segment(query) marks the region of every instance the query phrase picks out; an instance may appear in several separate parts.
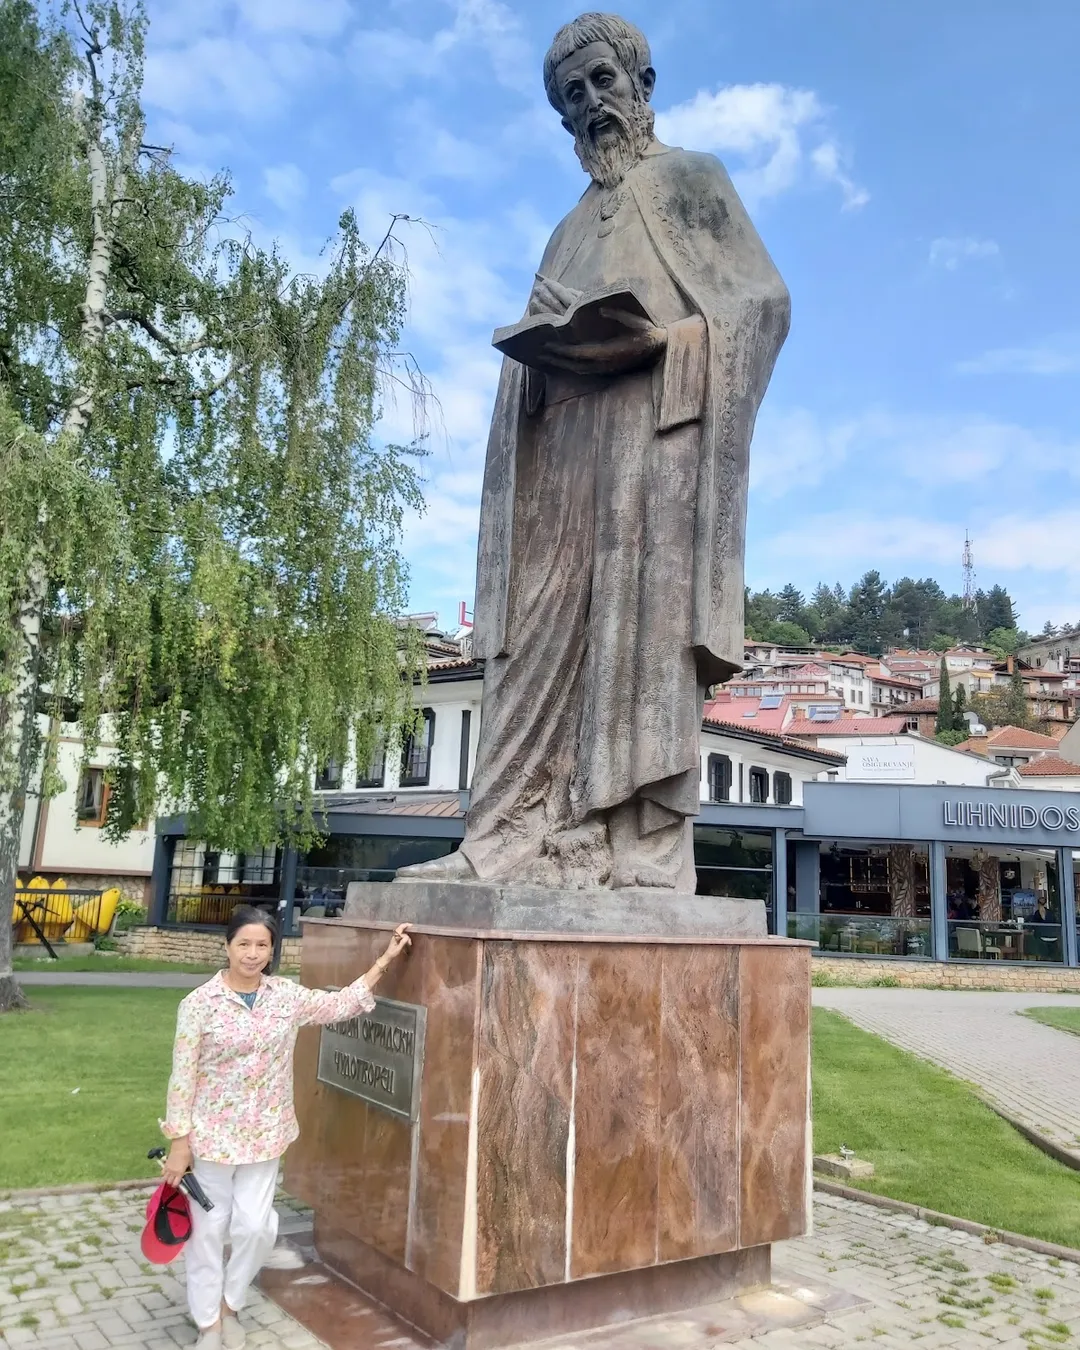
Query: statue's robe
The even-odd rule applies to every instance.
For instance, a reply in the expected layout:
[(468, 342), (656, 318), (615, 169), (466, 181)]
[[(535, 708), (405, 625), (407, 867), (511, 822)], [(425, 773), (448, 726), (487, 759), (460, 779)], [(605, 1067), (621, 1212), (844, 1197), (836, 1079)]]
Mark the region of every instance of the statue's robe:
[[(611, 885), (611, 851), (643, 849), (670, 877), (664, 884), (693, 888), (691, 822), (698, 809), (702, 691), (742, 668), (744, 539), (749, 447), (755, 416), (789, 325), (789, 296), (719, 161), (655, 143), (613, 194), (593, 184), (550, 239), (539, 273), (587, 295), (622, 282), (632, 287), (667, 334), (666, 351), (652, 368), (614, 375), (582, 377), (503, 363), (488, 446), (480, 525), (473, 653), (486, 661), (481, 732), (463, 851), (482, 878)], [(610, 826), (607, 864), (597, 856), (597, 821)], [(559, 855), (562, 861), (553, 879), (537, 861)]]

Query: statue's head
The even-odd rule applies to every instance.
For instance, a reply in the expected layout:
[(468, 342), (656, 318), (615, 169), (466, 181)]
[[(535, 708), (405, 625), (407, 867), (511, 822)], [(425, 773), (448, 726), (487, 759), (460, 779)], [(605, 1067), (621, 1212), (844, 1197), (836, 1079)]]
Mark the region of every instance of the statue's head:
[(563, 126), (574, 136), (576, 152), (586, 172), (601, 186), (614, 187), (641, 157), (652, 138), (653, 114), (649, 104), (655, 81), (647, 39), (637, 27), (616, 15), (587, 12), (563, 27), (556, 34), (544, 62), (545, 87), (550, 102), (562, 116)]

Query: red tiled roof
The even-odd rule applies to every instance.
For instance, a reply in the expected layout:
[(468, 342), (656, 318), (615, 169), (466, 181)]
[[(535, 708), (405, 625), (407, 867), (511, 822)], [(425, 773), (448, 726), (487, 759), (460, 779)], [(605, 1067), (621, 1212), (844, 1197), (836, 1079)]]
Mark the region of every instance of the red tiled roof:
[(1014, 726), (1005, 726), (990, 731), (986, 740), (995, 747), (1022, 749), (1053, 749), (1058, 746), (1055, 738)]
[(1017, 768), (1017, 772), (1022, 776), (1047, 776), (1080, 777), (1080, 766), (1065, 760), (1058, 755), (1048, 754)]
[(939, 711), (939, 698), (921, 698), (903, 705), (905, 714), (936, 713)]
[[(793, 735), (763, 728), (753, 720), (747, 719), (711, 716), (707, 713), (703, 720), (707, 729), (712, 729), (721, 734), (726, 731), (739, 731), (750, 732), (756, 737), (774, 742), (780, 747), (799, 752), (811, 750), (814, 755), (826, 757), (839, 763), (845, 762), (846, 757), (843, 753), (808, 746), (806, 741)], [(800, 725), (812, 725), (807, 722)]]
[(463, 669), (475, 666), (479, 668), (479, 664), (474, 658), (460, 657), (456, 658), (429, 660), (426, 667), (428, 671), (435, 671), (455, 669)]
[(877, 736), (903, 734), (907, 725), (906, 718), (902, 717), (839, 718), (831, 721), (800, 720), (788, 727), (789, 734), (801, 737), (834, 736)]
[(704, 720), (723, 722), (756, 730), (780, 732), (788, 719), (790, 710), (788, 697), (784, 696), (776, 708), (760, 709), (761, 698), (746, 696), (732, 697), (724, 692), (705, 704)]

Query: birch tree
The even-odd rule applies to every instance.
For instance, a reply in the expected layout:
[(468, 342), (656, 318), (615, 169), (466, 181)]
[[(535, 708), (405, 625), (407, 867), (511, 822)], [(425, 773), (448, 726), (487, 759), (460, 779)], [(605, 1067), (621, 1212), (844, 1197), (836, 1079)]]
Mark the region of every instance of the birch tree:
[(404, 650), (394, 617), (406, 600), (399, 544), (403, 511), (420, 506), (415, 446), (382, 446), (372, 436), (386, 379), (417, 387), (416, 371), (397, 354), (406, 282), (392, 234), (370, 247), (347, 212), (326, 249), (321, 276), (295, 275), (277, 248), (259, 247), (236, 223), (227, 176), (200, 183), (176, 171), (169, 148), (148, 143), (140, 98), (146, 21), (142, 7), (92, 0), (51, 21), (26, 0), (0, 0), (0, 433), (0, 1010), (21, 1004), (9, 947), (19, 841), (27, 792), (56, 787), (53, 749), (38, 727), (78, 719), (89, 756), (105, 725), (117, 748), (105, 828), (115, 838), (160, 809), (188, 809), (194, 830), (215, 847), (238, 849), (315, 836), (311, 790), (318, 765), (353, 752), (364, 763), (376, 736), (406, 725), (417, 652)]

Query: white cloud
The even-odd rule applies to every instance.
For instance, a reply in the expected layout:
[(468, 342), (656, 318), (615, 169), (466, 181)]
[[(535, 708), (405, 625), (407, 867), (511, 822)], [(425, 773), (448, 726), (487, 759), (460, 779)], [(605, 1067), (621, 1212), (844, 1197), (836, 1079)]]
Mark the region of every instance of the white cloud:
[(365, 78), (397, 88), (418, 77), (432, 79), (452, 76), (460, 69), (462, 49), (472, 47), (486, 52), (498, 83), (527, 94), (535, 94), (537, 62), (523, 34), (520, 20), (502, 0), (452, 0), (454, 14), (453, 23), (436, 31), (430, 38), (421, 39), (399, 28), (367, 29), (355, 34), (352, 45), (353, 60), (363, 71)]
[(294, 39), (279, 38), (257, 44), (238, 36), (202, 36), (190, 44), (152, 48), (146, 58), (145, 95), (148, 104), (180, 117), (190, 114), (223, 111), (253, 119), (266, 116), (269, 110), (279, 114), (292, 91), (326, 72), (334, 62), (330, 52)]
[(808, 167), (812, 173), (841, 187), (845, 209), (863, 206), (870, 194), (856, 185), (844, 170), (840, 148), (828, 134), (826, 111), (814, 92), (775, 83), (727, 86), (714, 92), (700, 90), (691, 100), (657, 114), (657, 133), (662, 140), (686, 148), (739, 156), (745, 163), (732, 174), (738, 189), (750, 205), (793, 188)]
[(998, 257), (1000, 253), (999, 245), (995, 241), (971, 236), (937, 237), (931, 243), (929, 251), (929, 261), (932, 266), (938, 266), (950, 271), (955, 271), (964, 263)]
[(238, 0), (238, 9), (243, 18), (253, 29), (263, 32), (286, 32), (318, 37), (331, 37), (340, 32), (348, 23), (351, 11), (348, 0)]
[(308, 185), (306, 175), (293, 162), (265, 167), (263, 174), (265, 195), (283, 212), (293, 212), (305, 199)]
[(964, 374), (996, 374), (1054, 376), (1080, 373), (1080, 339), (1075, 335), (1062, 335), (1043, 344), (1026, 347), (1013, 347), (992, 349), (977, 357), (957, 363), (956, 370)]
[(1080, 442), (1033, 430), (1021, 425), (972, 414), (940, 415), (897, 414), (886, 410), (871, 410), (831, 423), (804, 409), (777, 411), (767, 402), (757, 423), (751, 454), (751, 485), (760, 497), (771, 500), (805, 491), (843, 470), (849, 477), (886, 469), (897, 489), (906, 480), (927, 489), (939, 485), (979, 485), (989, 481), (1003, 482), (1018, 469), (1029, 475), (1044, 473), (1080, 477)]

